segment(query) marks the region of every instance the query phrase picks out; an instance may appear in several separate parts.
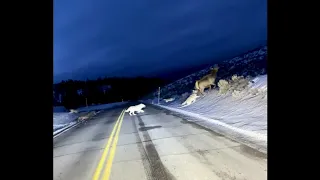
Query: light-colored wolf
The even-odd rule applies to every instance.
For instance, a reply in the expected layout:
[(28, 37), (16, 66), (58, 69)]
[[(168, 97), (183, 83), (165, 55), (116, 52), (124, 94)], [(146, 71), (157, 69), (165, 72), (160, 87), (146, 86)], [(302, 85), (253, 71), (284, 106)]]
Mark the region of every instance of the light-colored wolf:
[(182, 103), (180, 107), (182, 108), (183, 107), (189, 106), (191, 104), (195, 102), (198, 97), (201, 97), (197, 95), (198, 90), (197, 92), (197, 90), (193, 90), (192, 94)]
[(167, 103), (175, 100), (175, 98), (170, 98), (166, 99), (162, 99)]
[(130, 106), (125, 112), (129, 112), (129, 114), (130, 116), (135, 115), (137, 115), (134, 113), (135, 111), (139, 113), (145, 112), (141, 109), (147, 107), (143, 104), (141, 103), (139, 104), (134, 106)]

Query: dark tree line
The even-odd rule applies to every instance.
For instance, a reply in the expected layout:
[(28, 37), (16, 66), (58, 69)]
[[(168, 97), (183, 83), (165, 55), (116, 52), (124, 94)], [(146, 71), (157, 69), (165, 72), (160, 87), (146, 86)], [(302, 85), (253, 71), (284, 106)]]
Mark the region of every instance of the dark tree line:
[[(147, 94), (153, 91), (159, 87), (164, 85), (168, 83), (161, 79), (155, 78), (138, 77), (136, 78), (99, 78), (95, 80), (80, 81), (76, 80), (71, 80), (63, 81), (57, 84), (53, 84), (54, 96), (53, 100), (55, 105), (62, 105), (68, 108), (75, 108), (88, 105), (96, 104), (100, 104), (125, 101), (131, 100), (132, 101), (137, 100)], [(62, 103), (57, 103), (58, 98), (60, 93), (62, 98)], [(81, 94), (77, 93), (82, 90)]]

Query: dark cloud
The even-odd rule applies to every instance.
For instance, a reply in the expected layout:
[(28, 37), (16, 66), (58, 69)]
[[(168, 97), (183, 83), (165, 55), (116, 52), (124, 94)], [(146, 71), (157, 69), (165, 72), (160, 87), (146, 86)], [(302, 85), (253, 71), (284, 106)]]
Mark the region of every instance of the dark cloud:
[(266, 0), (226, 0), (222, 1), (206, 0), (164, 0), (160, 1), (140, 0), (54, 0), (54, 71), (55, 81), (67, 78), (93, 78), (101, 75), (114, 76), (132, 76), (158, 74), (178, 68), (193, 66), (210, 61), (233, 56), (267, 42), (267, 10)]

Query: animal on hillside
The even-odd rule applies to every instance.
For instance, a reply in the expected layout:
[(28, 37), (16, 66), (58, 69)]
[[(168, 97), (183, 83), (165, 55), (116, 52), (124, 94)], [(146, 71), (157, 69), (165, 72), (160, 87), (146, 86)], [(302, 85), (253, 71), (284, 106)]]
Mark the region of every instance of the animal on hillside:
[(78, 110), (72, 109), (70, 109), (70, 113), (78, 113)]
[(170, 98), (166, 99), (162, 99), (167, 103), (175, 100), (175, 98)]
[(215, 67), (210, 69), (210, 74), (207, 75), (203, 77), (199, 80), (198, 79), (195, 83), (195, 89), (198, 90), (203, 96), (205, 88), (209, 88), (211, 91), (211, 85), (214, 85), (215, 88), (216, 84), (215, 86), (215, 80), (217, 76), (217, 73), (219, 68), (216, 64)]
[(85, 120), (87, 120), (96, 115), (96, 112), (94, 111), (92, 111), (87, 114), (79, 117), (78, 119), (82, 121)]
[(184, 107), (188, 106), (196, 101), (197, 98), (201, 96), (198, 96), (197, 93), (198, 91), (197, 90), (193, 90), (191, 95), (180, 105), (182, 105), (181, 108)]
[(147, 107), (143, 104), (141, 103), (139, 104), (134, 106), (130, 106), (125, 112), (129, 112), (129, 114), (130, 116), (135, 115), (136, 115), (135, 112), (140, 113), (145, 112), (141, 109)]

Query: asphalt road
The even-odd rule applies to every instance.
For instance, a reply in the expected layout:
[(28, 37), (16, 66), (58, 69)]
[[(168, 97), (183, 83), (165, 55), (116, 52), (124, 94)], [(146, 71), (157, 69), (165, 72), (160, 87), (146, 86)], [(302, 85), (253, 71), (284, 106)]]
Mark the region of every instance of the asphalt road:
[(160, 109), (147, 106), (144, 113), (141, 113), (136, 116), (130, 116), (126, 112), (123, 117), (121, 113), (123, 109), (114, 109), (99, 113), (95, 118), (68, 131), (60, 135), (54, 139), (53, 159), (54, 161), (54, 180), (89, 180), (93, 179), (132, 180), (163, 180), (237, 180), (267, 180), (267, 159), (266, 155), (258, 152), (244, 145), (228, 139), (223, 136), (180, 118)]

